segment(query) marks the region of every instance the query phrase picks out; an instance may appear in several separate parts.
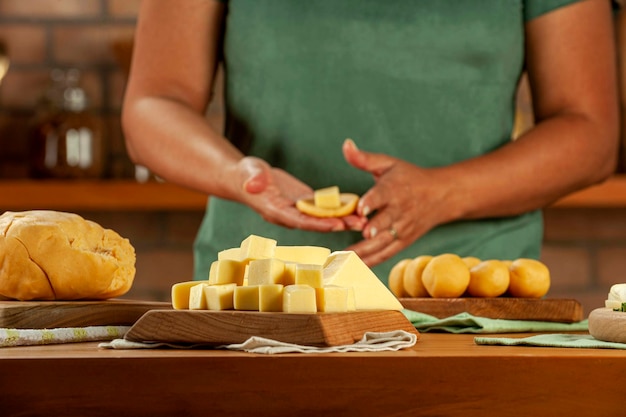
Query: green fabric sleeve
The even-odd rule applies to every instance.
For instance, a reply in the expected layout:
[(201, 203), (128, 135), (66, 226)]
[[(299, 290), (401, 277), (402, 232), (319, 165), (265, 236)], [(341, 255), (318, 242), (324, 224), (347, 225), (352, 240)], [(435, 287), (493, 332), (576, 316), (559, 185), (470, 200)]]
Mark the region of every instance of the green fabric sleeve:
[(554, 10), (561, 7), (577, 2), (582, 0), (524, 0), (524, 15), (525, 21), (529, 21), (544, 14)]

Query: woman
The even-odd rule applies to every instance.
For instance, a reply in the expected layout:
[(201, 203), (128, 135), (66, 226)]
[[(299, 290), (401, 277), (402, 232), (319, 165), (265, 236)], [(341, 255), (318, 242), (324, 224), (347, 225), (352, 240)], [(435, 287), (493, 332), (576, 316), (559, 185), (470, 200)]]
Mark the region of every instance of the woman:
[[(618, 143), (618, 102), (610, 2), (606, 0), (481, 0), (457, 2), (418, 0), (377, 1), (373, 0), (221, 0), (152, 0), (141, 3), (133, 61), (123, 112), (123, 121), (130, 157), (167, 180), (204, 192), (212, 198), (196, 241), (196, 278), (204, 278), (218, 250), (237, 246), (249, 233), (277, 239), (280, 245), (314, 245), (353, 250), (385, 281), (390, 267), (400, 259), (447, 252), (487, 259), (539, 258), (542, 235), (541, 208), (567, 194), (606, 179), (615, 169)], [(316, 219), (296, 211), (295, 200), (331, 184), (362, 196), (356, 214), (342, 219)], [(527, 71), (532, 91), (536, 125), (511, 142), (516, 86), (523, 71)], [(207, 122), (203, 113), (210, 99), (216, 68), (223, 61), (225, 72), (226, 131), (217, 133)]]

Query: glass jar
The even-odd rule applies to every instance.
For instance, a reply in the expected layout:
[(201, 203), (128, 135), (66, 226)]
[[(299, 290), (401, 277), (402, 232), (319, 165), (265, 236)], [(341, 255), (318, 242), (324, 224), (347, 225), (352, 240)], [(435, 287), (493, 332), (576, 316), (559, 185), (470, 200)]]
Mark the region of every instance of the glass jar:
[(51, 74), (51, 85), (41, 103), (37, 112), (31, 138), (31, 159), (30, 164), (32, 176), (38, 178), (99, 178), (103, 176), (105, 168), (105, 153), (101, 126), (98, 121), (88, 110), (88, 98), (84, 90), (79, 86), (80, 72), (74, 68), (66, 71), (54, 70)]

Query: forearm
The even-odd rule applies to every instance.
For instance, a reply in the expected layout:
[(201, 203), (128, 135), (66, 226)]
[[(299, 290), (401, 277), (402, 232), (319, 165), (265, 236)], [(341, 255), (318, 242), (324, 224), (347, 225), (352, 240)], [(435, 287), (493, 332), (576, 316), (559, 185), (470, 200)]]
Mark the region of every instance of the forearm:
[(454, 216), (458, 219), (469, 219), (515, 215), (544, 207), (567, 194), (602, 181), (614, 172), (617, 160), (618, 136), (616, 116), (602, 121), (594, 120), (582, 114), (564, 113), (544, 120), (515, 141), (490, 154), (443, 169), (439, 174), (452, 181), (449, 197), (451, 205), (457, 208)]
[(458, 193), (462, 195), (457, 214), (458, 218), (474, 218), (513, 215), (543, 207), (570, 193), (603, 180), (615, 170), (617, 156), (619, 123), (615, 54), (610, 5), (607, 0), (590, 0), (568, 6), (528, 22), (526, 26), (526, 62), (533, 98), (533, 106), (537, 122), (536, 126), (516, 141), (488, 155), (451, 167), (451, 176), (458, 180)]
[(123, 123), (129, 155), (134, 162), (147, 166), (158, 175), (166, 180), (212, 195), (232, 199), (236, 193), (236, 181), (232, 181), (236, 165), (243, 156), (233, 145), (213, 129), (202, 114), (176, 101), (160, 97), (142, 97), (135, 99), (128, 99), (123, 112)]

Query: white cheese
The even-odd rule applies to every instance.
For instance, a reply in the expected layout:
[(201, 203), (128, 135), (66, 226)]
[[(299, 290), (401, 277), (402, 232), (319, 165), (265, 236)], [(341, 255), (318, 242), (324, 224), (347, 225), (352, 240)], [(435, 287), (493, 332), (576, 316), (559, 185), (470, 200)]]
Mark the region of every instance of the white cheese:
[(316, 293), (314, 288), (307, 285), (290, 285), (283, 288), (283, 312), (288, 313), (317, 313), (316, 297)]
[(203, 287), (204, 295), (206, 302), (206, 306), (208, 310), (226, 310), (233, 309), (234, 305), (233, 301), (234, 299), (234, 291), (237, 286), (234, 282), (229, 284), (213, 285), (207, 285)]
[(323, 276), (324, 286), (334, 285), (348, 288), (352, 287), (354, 292), (355, 306), (356, 310), (402, 310), (403, 306), (398, 300), (359, 257), (354, 251), (338, 251), (332, 253), (328, 258), (323, 270)]

